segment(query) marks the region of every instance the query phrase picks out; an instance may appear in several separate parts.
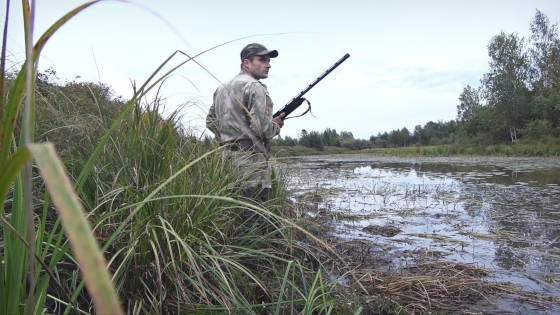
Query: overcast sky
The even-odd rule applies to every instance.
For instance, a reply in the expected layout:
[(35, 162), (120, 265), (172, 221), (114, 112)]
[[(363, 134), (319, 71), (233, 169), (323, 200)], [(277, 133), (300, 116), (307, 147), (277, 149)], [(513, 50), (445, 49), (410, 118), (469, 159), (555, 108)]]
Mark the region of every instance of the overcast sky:
[[(459, 94), (466, 85), (478, 86), (481, 77), (488, 69), (487, 43), (500, 32), (515, 33), (528, 38), (530, 22), (538, 8), (554, 23), (560, 22), (560, 1), (340, 1), (269, 1), (265, 2), (140, 0), (131, 2), (107, 1), (94, 5), (63, 26), (46, 45), (40, 60), (40, 69), (54, 68), (61, 83), (72, 80), (102, 82), (111, 86), (117, 96), (130, 97), (132, 93), (131, 80), (141, 84), (175, 49), (194, 54), (224, 42), (251, 35), (256, 36), (228, 44), (203, 55), (197, 60), (221, 81), (227, 81), (239, 72), (239, 53), (243, 46), (251, 42), (259, 42), (279, 52), (279, 57), (273, 60), (269, 78), (262, 81), (268, 86), (276, 111), (347, 52), (352, 56), (308, 94), (314, 116), (306, 116), (287, 121), (281, 134), (296, 137), (302, 129), (321, 131), (328, 128), (353, 132), (355, 137), (366, 139), (380, 132), (406, 127), (412, 131), (415, 125), (423, 125), (429, 121), (455, 119)], [(172, 75), (161, 88), (161, 95), (165, 97), (168, 111), (187, 103), (191, 105), (182, 110), (185, 126), (203, 132), (204, 118), (212, 100), (212, 94), (219, 83), (196, 64), (186, 64)], [(54, 0), (37, 0), (35, 39), (61, 16), (84, 1)], [(7, 56), (12, 63), (24, 61), (23, 27), (20, 1), (11, 1)], [(184, 57), (176, 57), (174, 64), (183, 61)]]

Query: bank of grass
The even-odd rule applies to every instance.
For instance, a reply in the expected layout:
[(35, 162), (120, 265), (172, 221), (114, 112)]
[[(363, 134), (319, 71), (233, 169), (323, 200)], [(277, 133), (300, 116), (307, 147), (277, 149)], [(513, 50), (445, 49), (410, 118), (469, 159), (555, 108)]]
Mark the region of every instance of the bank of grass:
[[(134, 103), (131, 112), (123, 118), (102, 148), (93, 165), (93, 171), (78, 191), (97, 240), (103, 248), (116, 289), (126, 311), (130, 313), (162, 314), (173, 313), (220, 313), (227, 312), (249, 314), (298, 312), (307, 313), (349, 313), (359, 308), (359, 303), (349, 303), (354, 297), (348, 292), (344, 293), (328, 275), (318, 255), (332, 256), (326, 244), (291, 223), (293, 212), (286, 205), (286, 191), (282, 174), (276, 174), (271, 200), (263, 204), (242, 196), (239, 190), (244, 176), (222, 158), (221, 151), (216, 142), (199, 140), (181, 127), (179, 111), (164, 118), (160, 114), (160, 99), (146, 104)], [(37, 140), (54, 142), (72, 178), (78, 178), (101, 138), (119, 116), (126, 103), (112, 99), (106, 86), (88, 83), (71, 83), (61, 86), (40, 80), (37, 85)], [(64, 290), (59, 290), (48, 277), (39, 294), (45, 301), (61, 300), (60, 305), (69, 304), (68, 296), (52, 292), (71, 292), (74, 307), (86, 312), (92, 309), (90, 296), (82, 287), (74, 255), (65, 240), (52, 204), (46, 199), (42, 180), (36, 179), (34, 183), (34, 196), (39, 223), (48, 237), (37, 245), (38, 252), (62, 252), (49, 264)], [(8, 213), (13, 214), (14, 205), (9, 199), (7, 205)], [(29, 271), (22, 269), (22, 278)]]
[(530, 142), (520, 142), (512, 144), (484, 145), (486, 146), (470, 145), (454, 145), (432, 146), (405, 147), (401, 148), (393, 148), (373, 149), (361, 150), (360, 153), (364, 153), (387, 156), (467, 156), (471, 155), (494, 156), (532, 156), (555, 157), (560, 156), (560, 140), (554, 141)]
[[(58, 21), (32, 46), (33, 6), (24, 5), (28, 54), (27, 64), (11, 76), (4, 71), (7, 35), (3, 40), (0, 92), (1, 147), (0, 158), (0, 314), (88, 313), (121, 314), (121, 309), (130, 314), (231, 313), (237, 314), (332, 313), (350, 313), (359, 310), (359, 303), (354, 303), (352, 295), (341, 291), (336, 280), (330, 278), (321, 256), (331, 257), (341, 265), (341, 260), (328, 245), (292, 222), (293, 213), (286, 205), (286, 191), (281, 174), (276, 175), (271, 200), (263, 204), (241, 195), (239, 187), (245, 179), (221, 154), (221, 148), (211, 141), (201, 141), (180, 127), (178, 111), (165, 118), (160, 115), (160, 100), (145, 101), (146, 93), (169, 75), (159, 72), (176, 54), (171, 55), (141, 86), (135, 87), (134, 96), (129, 100), (112, 99), (108, 87), (97, 84), (75, 82), (60, 86), (43, 76), (36, 77), (36, 65), (42, 46), (68, 20), (97, 1), (84, 4)], [(190, 58), (181, 58), (177, 66), (187, 63)], [(23, 167), (32, 157), (36, 164)], [(24, 108), (19, 107), (28, 94)]]
[(274, 156), (281, 157), (297, 156), (312, 155), (317, 155), (338, 154), (349, 153), (349, 150), (341, 147), (329, 146), (325, 146), (322, 151), (315, 148), (308, 147), (301, 145), (297, 145), (295, 146), (272, 146), (272, 152)]
[(318, 150), (314, 148), (304, 147), (299, 145), (292, 147), (273, 147), (273, 152), (279, 157), (310, 155), (341, 154), (369, 154), (383, 156), (470, 156), (530, 156), (553, 157), (560, 157), (560, 139), (543, 139), (534, 141), (521, 141), (511, 144), (512, 143), (493, 145), (451, 145), (429, 146), (416, 146), (393, 148), (376, 148), (360, 150), (352, 150), (336, 147), (327, 147), (323, 150)]

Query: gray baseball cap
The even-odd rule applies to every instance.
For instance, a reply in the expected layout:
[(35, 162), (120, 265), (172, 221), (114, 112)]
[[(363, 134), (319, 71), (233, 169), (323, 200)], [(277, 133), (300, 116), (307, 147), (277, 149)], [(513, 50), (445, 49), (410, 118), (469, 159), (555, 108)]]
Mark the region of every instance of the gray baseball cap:
[(269, 58), (274, 58), (278, 56), (278, 51), (276, 50), (268, 50), (264, 45), (257, 43), (252, 43), (247, 45), (246, 45), (242, 50), (240, 54), (241, 58), (241, 60), (247, 59), (253, 56), (262, 56), (267, 55), (271, 57)]

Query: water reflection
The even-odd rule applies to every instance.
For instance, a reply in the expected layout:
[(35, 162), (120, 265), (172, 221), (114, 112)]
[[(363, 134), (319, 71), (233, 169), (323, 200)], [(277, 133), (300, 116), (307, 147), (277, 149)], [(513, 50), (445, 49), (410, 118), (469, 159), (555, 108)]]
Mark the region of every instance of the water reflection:
[[(294, 197), (311, 192), (322, 197), (315, 207), (332, 215), (335, 236), (351, 239), (367, 239), (387, 248), (387, 254), (393, 258), (387, 268), (395, 268), (414, 260), (410, 253), (421, 251), (436, 252), (450, 261), (475, 264), (496, 271), (495, 279), (511, 281), (525, 287), (557, 295), (560, 263), (560, 161), (552, 159), (510, 158), (385, 158), (362, 156), (301, 157), (284, 163), (289, 166)], [(378, 232), (384, 227), (394, 228), (399, 234)]]

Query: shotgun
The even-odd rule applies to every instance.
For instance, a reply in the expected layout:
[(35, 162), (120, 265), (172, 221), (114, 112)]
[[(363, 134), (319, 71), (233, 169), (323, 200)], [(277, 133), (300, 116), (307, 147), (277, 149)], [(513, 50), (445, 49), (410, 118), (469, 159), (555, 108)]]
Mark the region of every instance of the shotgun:
[[(273, 117), (278, 117), (281, 113), (285, 113), (284, 119), (303, 103), (305, 101), (309, 102), (303, 96), (331, 72), (348, 58), (351, 56), (347, 53), (332, 66), (328, 69), (314, 81), (306, 88), (302, 91), (287, 104), (274, 114)], [(306, 111), (304, 114), (308, 112)]]

